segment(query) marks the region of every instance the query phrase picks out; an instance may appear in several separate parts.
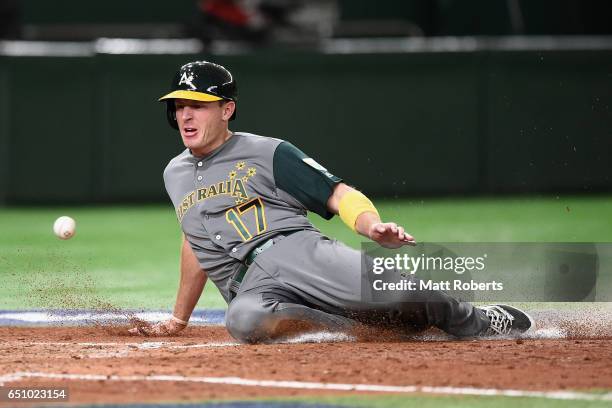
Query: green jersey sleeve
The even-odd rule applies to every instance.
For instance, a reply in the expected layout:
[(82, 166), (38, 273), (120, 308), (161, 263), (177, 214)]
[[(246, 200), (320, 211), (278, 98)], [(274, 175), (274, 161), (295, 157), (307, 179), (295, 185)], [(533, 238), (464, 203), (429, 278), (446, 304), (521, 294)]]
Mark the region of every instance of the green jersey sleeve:
[(343, 181), (329, 172), (323, 167), (292, 144), (285, 141), (278, 145), (275, 151), (273, 161), (273, 170), (276, 186), (292, 196), (297, 200), (308, 210), (316, 213), (326, 219), (330, 219), (335, 215), (327, 210), (327, 202), (337, 184)]

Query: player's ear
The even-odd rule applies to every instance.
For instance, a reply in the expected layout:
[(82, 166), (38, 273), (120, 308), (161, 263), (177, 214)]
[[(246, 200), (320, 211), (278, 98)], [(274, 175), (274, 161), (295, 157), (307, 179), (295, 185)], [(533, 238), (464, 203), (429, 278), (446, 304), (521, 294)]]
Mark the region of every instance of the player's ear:
[(236, 106), (234, 101), (225, 101), (222, 107), (223, 111), (223, 120), (229, 120), (232, 116), (235, 110)]

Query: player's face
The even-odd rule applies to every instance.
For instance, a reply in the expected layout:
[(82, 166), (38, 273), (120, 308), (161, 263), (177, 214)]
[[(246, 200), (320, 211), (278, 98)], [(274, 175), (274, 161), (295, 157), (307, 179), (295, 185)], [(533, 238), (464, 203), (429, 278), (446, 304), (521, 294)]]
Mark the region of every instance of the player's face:
[(222, 144), (227, 135), (228, 120), (231, 114), (228, 117), (228, 103), (210, 102), (205, 102), (181, 99), (175, 100), (176, 113), (176, 117), (182, 139), (185, 146), (190, 149), (194, 155), (201, 156), (206, 154)]

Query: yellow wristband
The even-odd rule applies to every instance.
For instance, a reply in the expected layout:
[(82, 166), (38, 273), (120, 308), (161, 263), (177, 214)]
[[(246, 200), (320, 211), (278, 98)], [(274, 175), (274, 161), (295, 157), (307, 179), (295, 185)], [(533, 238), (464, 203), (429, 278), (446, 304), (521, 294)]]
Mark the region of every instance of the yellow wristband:
[(373, 204), (365, 195), (358, 191), (351, 191), (344, 194), (339, 202), (339, 215), (342, 220), (351, 230), (356, 231), (355, 225), (358, 217), (365, 212), (372, 212), (378, 215), (378, 211)]

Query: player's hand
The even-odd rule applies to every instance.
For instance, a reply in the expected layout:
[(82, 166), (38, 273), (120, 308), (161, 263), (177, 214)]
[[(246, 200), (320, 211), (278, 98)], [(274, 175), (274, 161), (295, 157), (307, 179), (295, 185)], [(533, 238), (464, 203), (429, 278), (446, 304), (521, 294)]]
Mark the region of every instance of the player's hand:
[(177, 334), (181, 331), (188, 327), (171, 319), (169, 320), (151, 325), (139, 323), (128, 331), (130, 334), (134, 335), (158, 337), (159, 336), (172, 336)]
[(385, 223), (379, 222), (381, 223), (375, 223), (371, 225), (368, 235), (370, 239), (378, 243), (385, 248), (398, 248), (404, 245), (416, 245), (416, 241), (411, 235), (405, 232), (403, 227), (391, 222)]

